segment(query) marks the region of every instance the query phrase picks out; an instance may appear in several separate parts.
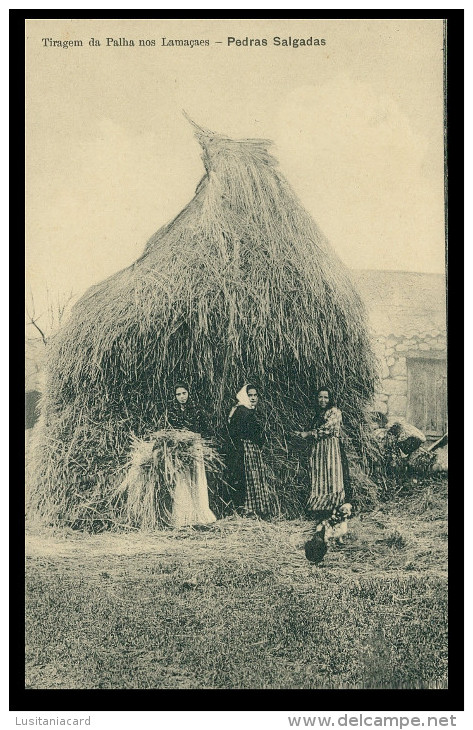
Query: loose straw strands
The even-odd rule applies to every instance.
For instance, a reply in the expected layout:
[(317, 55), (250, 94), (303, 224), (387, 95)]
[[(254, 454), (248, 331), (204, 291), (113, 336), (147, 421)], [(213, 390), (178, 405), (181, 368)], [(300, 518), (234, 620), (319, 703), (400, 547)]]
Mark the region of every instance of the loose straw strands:
[(34, 490), (54, 496), (56, 521), (70, 520), (71, 505), (85, 505), (90, 495), (106, 494), (130, 458), (130, 433), (145, 439), (155, 431), (176, 379), (186, 378), (204, 409), (223, 454), (228, 412), (241, 385), (250, 379), (260, 387), (262, 413), (268, 424), (269, 440), (265, 452), (284, 513), (299, 511), (306, 458), (286, 436), (304, 426), (310, 416), (317, 386), (330, 384), (342, 411), (354, 459), (361, 464), (370, 447), (365, 412), (374, 392), (376, 376), (363, 305), (345, 268), (280, 173), (263, 140), (232, 140), (200, 130), (197, 135), (203, 147), (206, 173), (188, 207), (150, 238), (141, 257), (131, 266), (90, 289), (74, 307), (70, 319), (50, 342), (38, 446), (32, 457)]
[(169, 429), (157, 431), (147, 440), (132, 437), (131, 451), (125, 478), (116, 491), (118, 517), (117, 521), (121, 524), (146, 530), (159, 529), (170, 525), (174, 492), (179, 476), (190, 479), (195, 472), (195, 462), (199, 454), (203, 459), (206, 471), (211, 472), (223, 466), (221, 459), (213, 447), (206, 441), (187, 431)]

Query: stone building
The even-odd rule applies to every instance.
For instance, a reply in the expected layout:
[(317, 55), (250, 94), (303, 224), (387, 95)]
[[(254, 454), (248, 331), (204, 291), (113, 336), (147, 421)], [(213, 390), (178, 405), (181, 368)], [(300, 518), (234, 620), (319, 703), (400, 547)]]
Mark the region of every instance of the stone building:
[(386, 414), (389, 420), (401, 417), (423, 431), (428, 439), (434, 439), (447, 432), (447, 356), (446, 333), (446, 296), (445, 279), (442, 275), (405, 272), (373, 271), (364, 270), (353, 272), (358, 289), (367, 307), (375, 353), (379, 361), (380, 387), (373, 410)]

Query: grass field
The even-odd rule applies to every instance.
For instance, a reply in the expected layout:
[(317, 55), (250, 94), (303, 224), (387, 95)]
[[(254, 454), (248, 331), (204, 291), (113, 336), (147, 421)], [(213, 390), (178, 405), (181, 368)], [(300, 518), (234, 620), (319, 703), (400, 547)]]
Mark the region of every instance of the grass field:
[(312, 526), (307, 521), (264, 522), (236, 517), (228, 518), (205, 531), (85, 535), (76, 533), (27, 530), (26, 588), (26, 687), (35, 689), (154, 688), (446, 688), (447, 664), (447, 486), (445, 480), (415, 485), (415, 493), (368, 514), (353, 517), (345, 546), (331, 548), (320, 567), (306, 561), (303, 546)]

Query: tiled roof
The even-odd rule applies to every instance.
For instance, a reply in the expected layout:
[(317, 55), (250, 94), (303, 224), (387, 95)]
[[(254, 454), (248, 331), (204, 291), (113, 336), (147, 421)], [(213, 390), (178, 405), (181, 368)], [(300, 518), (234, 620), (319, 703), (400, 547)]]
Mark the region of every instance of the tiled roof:
[(382, 335), (404, 335), (408, 336), (436, 331), (445, 334), (446, 326), (446, 292), (445, 279), (442, 275), (412, 272), (364, 270), (352, 270), (352, 277), (367, 309), (370, 328), (373, 334)]

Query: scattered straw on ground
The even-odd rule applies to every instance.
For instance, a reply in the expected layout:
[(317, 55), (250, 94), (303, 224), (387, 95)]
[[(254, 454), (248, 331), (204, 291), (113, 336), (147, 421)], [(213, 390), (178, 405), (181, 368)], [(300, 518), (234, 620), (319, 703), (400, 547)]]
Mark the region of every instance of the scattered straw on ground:
[(440, 575), (446, 575), (447, 527), (446, 516), (431, 520), (424, 520), (379, 510), (369, 515), (358, 516), (349, 521), (349, 533), (343, 546), (332, 545), (320, 567), (313, 566), (306, 560), (303, 547), (313, 528), (313, 524), (304, 520), (268, 522), (231, 516), (203, 530), (187, 528), (176, 531), (106, 533), (91, 535), (69, 531), (27, 531), (26, 554), (29, 559), (45, 559), (53, 562), (65, 560), (80, 564), (85, 572), (95, 572), (103, 568), (104, 558), (109, 567), (114, 564), (119, 571), (126, 567), (126, 559), (135, 556), (147, 556), (149, 560), (164, 559), (175, 565), (188, 566), (189, 573), (204, 570), (207, 563), (231, 561), (249, 565), (277, 567), (281, 575), (287, 574), (290, 580), (305, 580), (314, 571), (334, 572), (338, 575), (353, 576), (357, 574), (428, 571)]

